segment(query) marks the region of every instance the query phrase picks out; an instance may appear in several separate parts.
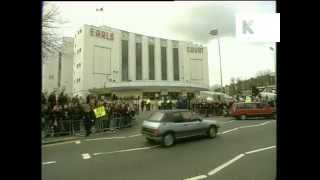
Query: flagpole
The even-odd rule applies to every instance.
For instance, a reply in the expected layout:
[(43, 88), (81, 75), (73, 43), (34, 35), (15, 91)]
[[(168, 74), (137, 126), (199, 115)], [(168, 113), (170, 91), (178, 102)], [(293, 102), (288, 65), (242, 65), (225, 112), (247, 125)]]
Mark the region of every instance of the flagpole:
[[(103, 26), (103, 18), (102, 14), (103, 16), (102, 12), (104, 11), (103, 7), (101, 8), (96, 9), (96, 12), (101, 12), (101, 16), (100, 14), (101, 17), (96, 19), (100, 19), (101, 22), (100, 23), (101, 23), (100, 26)], [(97, 23), (98, 26), (100, 24), (98, 23)], [(98, 16), (99, 16), (99, 15), (98, 14)]]

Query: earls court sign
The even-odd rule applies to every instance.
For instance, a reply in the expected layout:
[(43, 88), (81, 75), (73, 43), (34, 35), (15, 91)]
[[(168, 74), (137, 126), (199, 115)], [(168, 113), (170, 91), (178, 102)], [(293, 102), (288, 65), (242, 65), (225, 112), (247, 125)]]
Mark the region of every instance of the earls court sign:
[(114, 34), (111, 32), (103, 31), (92, 28), (90, 28), (90, 34), (91, 36), (103, 39), (109, 40), (113, 40), (114, 38)]

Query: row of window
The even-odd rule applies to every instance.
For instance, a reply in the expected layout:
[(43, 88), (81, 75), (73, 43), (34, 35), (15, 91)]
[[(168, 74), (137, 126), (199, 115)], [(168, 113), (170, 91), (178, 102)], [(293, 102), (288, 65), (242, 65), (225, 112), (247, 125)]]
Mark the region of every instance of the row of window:
[[(128, 67), (128, 40), (122, 40), (122, 81), (127, 81), (129, 80)], [(142, 60), (142, 43), (138, 42), (136, 45), (136, 80), (142, 80), (142, 71), (143, 67)], [(149, 44), (148, 48), (149, 54), (149, 80), (155, 80), (155, 66), (154, 53), (155, 49), (153, 44)], [(161, 79), (163, 80), (167, 80), (167, 47), (161, 47)], [(179, 81), (180, 77), (179, 76), (180, 72), (179, 71), (179, 52), (178, 48), (173, 48), (173, 69), (174, 79), (175, 81)]]

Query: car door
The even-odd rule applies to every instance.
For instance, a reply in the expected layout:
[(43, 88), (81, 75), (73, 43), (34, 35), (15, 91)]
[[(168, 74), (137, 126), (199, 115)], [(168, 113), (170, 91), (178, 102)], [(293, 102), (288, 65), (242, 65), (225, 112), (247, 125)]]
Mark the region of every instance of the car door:
[(245, 103), (246, 111), (248, 116), (256, 116), (258, 112), (258, 110), (256, 104), (257, 103)]
[(261, 103), (257, 103), (257, 114), (256, 112), (257, 115), (255, 116), (261, 116), (259, 117), (264, 116), (267, 114), (266, 109), (267, 107)]
[(184, 124), (186, 132), (187, 131), (185, 134), (187, 136), (193, 136), (197, 135), (201, 133), (201, 127), (200, 118), (195, 118), (192, 114), (192, 113), (187, 111), (185, 112), (181, 112), (181, 115), (183, 119), (185, 126)]
[(189, 136), (189, 132), (191, 127), (189, 122), (186, 122), (182, 117), (180, 113), (181, 112), (173, 112), (175, 113), (170, 113), (166, 114), (167, 118), (170, 122), (170, 129), (167, 129), (174, 131), (176, 138), (181, 138)]
[(208, 129), (208, 127), (207, 123), (205, 123), (203, 122), (201, 117), (195, 114), (192, 114), (191, 117), (191, 123), (193, 123), (194, 136), (195, 135), (201, 135), (205, 133)]

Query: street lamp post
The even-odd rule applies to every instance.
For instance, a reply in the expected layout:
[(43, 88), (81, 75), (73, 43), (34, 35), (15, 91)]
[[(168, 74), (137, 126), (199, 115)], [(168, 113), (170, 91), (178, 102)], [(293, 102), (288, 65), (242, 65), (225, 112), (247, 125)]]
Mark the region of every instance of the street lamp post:
[(276, 45), (275, 43), (275, 47), (271, 46), (269, 48), (273, 53), (274, 58), (273, 56), (274, 60), (275, 72), (275, 87), (277, 87), (277, 75), (276, 77), (277, 73), (276, 56)]
[(220, 68), (220, 75), (221, 87), (221, 91), (223, 87), (222, 74), (222, 68), (221, 59), (220, 44), (220, 39), (218, 35), (218, 29), (214, 29), (210, 31), (209, 34), (213, 36), (216, 36), (218, 40), (218, 52), (219, 56)]

